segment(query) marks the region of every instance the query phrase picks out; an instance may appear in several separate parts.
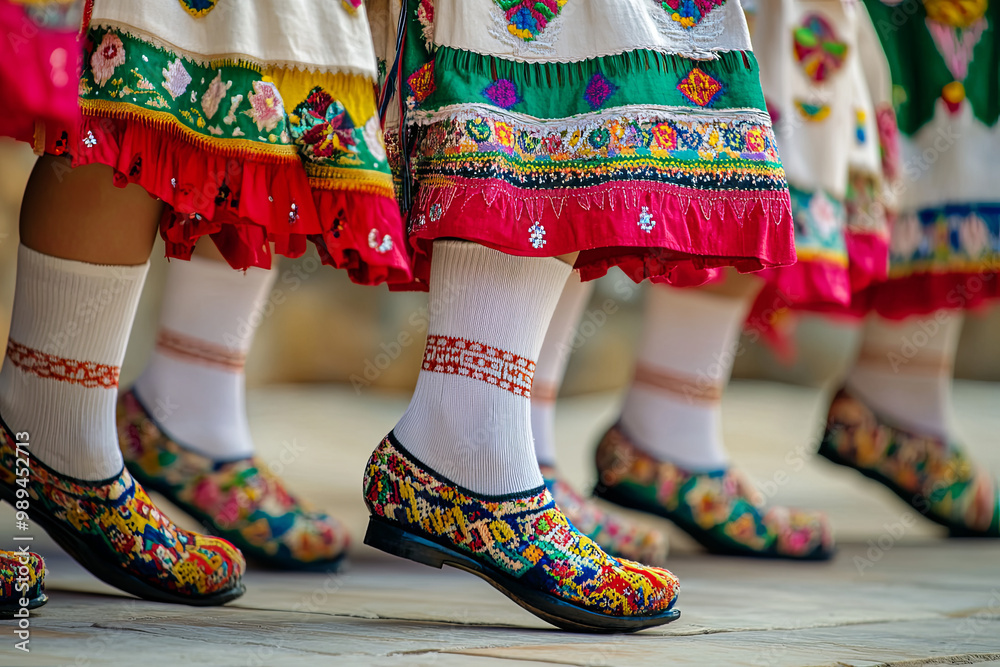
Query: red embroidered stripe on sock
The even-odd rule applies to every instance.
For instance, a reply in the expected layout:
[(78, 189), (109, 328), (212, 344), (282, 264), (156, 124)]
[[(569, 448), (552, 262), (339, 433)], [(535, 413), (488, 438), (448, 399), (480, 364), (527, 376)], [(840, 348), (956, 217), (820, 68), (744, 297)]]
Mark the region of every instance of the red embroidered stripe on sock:
[(241, 372), (246, 362), (246, 353), (239, 351), (234, 351), (222, 346), (218, 345), (165, 328), (161, 328), (158, 333), (156, 341), (156, 348), (161, 352), (185, 362), (213, 366), (232, 372)]
[(952, 374), (954, 370), (954, 360), (949, 356), (936, 351), (920, 350), (915, 349), (907, 356), (901, 345), (900, 349), (881, 349), (863, 348), (857, 358), (856, 364), (860, 366), (879, 367), (890, 370), (895, 373), (906, 371), (921, 375), (934, 374), (939, 375)]
[(690, 402), (711, 403), (721, 402), (724, 387), (701, 378), (672, 373), (662, 369), (640, 364), (636, 367), (634, 381), (637, 384), (665, 391), (686, 399)]
[(428, 338), (422, 368), (427, 371), (455, 374), (482, 381), (525, 398), (531, 398), (531, 386), (536, 362), (503, 350), (461, 338), (433, 335)]
[(120, 367), (63, 358), (45, 353), (9, 340), (6, 351), (6, 359), (26, 373), (30, 373), (42, 378), (66, 382), (90, 388), (117, 388), (119, 381)]
[(532, 384), (531, 391), (531, 398), (535, 401), (539, 401), (547, 403), (553, 403), (557, 401), (560, 385), (552, 382), (540, 382)]

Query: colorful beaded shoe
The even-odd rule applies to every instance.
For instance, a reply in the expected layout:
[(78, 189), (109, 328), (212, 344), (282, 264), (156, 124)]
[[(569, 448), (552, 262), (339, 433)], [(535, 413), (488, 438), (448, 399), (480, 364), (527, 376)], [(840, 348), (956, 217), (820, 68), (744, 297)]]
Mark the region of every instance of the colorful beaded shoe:
[(1000, 503), (997, 483), (985, 470), (976, 466), (958, 445), (936, 438), (919, 435), (888, 424), (863, 403), (843, 389), (833, 399), (819, 453), (832, 462), (852, 468), (885, 485), (916, 510), (928, 518), (948, 528), (953, 537), (1000, 537)]
[(598, 544), (606, 553), (614, 557), (623, 558), (649, 565), (660, 566), (665, 564), (668, 552), (668, 544), (665, 534), (657, 530), (643, 527), (631, 522), (626, 518), (604, 510), (592, 500), (585, 498), (559, 477), (555, 468), (542, 465), (541, 470), (545, 483), (557, 506), (575, 528)]
[(711, 553), (736, 556), (809, 560), (825, 560), (833, 555), (833, 545), (828, 524), (823, 514), (776, 507), (763, 512), (758, 493), (733, 470), (704, 473), (689, 472), (671, 463), (657, 460), (636, 447), (616, 424), (605, 435), (597, 449), (596, 460), (599, 481), (594, 491), (595, 495), (616, 504), (667, 518), (690, 535)]
[[(36, 458), (31, 458), (28, 447), (18, 447), (10, 429), (0, 419), (0, 498), (21, 509), (26, 502), (29, 519), (43, 528), (62, 548), (99, 579), (123, 591), (148, 600), (201, 606), (220, 605), (240, 597), (245, 590), (241, 580), (246, 563), (239, 551), (225, 540), (191, 533), (178, 528), (156, 508), (141, 486), (124, 468), (116, 478), (95, 482), (79, 480), (57, 473)], [(28, 499), (18, 498), (17, 491), (27, 490)]]
[[(23, 608), (34, 609), (44, 605), (48, 599), (44, 591), (45, 566), (42, 557), (32, 552), (8, 551), (0, 551), (0, 618), (8, 618)], [(22, 600), (28, 604), (22, 606)]]
[(610, 557), (592, 540), (578, 532), (558, 509), (545, 486), (518, 495), (489, 497), (471, 492), (427, 470), (389, 434), (370, 457), (364, 480), (365, 500), (371, 515), (365, 543), (388, 553), (438, 568), (447, 565), (478, 575), (534, 615), (565, 630), (606, 633), (635, 631), (675, 621), (681, 613), (672, 609), (680, 587), (675, 577), (668, 571)]
[(118, 403), (118, 429), (123, 456), (131, 473), (147, 487), (160, 493), (203, 525), (208, 532), (226, 538), (238, 546), (247, 557), (265, 566), (287, 570), (335, 570), (344, 559), (349, 541), (348, 530), (328, 515), (313, 510), (286, 491), (282, 481), (270, 473), (265, 465), (252, 458), (226, 462), (216, 462), (176, 443), (164, 433), (138, 399), (132, 390), (122, 393)]

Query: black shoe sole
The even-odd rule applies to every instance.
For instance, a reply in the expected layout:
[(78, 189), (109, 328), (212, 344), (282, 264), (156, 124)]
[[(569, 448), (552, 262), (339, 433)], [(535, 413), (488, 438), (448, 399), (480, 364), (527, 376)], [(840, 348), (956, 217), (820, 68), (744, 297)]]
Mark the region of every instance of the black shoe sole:
[[(0, 619), (8, 619), (13, 618), (22, 608), (18, 601), (13, 603), (0, 603)], [(32, 610), (36, 609), (47, 603), (48, 599), (47, 595), (43, 591), (37, 595), (29, 599), (27, 609)]]
[[(90, 548), (78, 535), (66, 528), (57, 520), (51, 518), (45, 513), (29, 507), (28, 512), (30, 519), (38, 524), (65, 551), (93, 575), (110, 586), (145, 600), (193, 606), (217, 606), (225, 604), (242, 596), (246, 590), (241, 581), (237, 586), (224, 591), (205, 596), (193, 597), (172, 593), (156, 588), (123, 570), (116, 562), (109, 559), (103, 559)], [(0, 499), (14, 506), (16, 499), (14, 491), (4, 485), (0, 485)]]
[(307, 563), (286, 559), (270, 557), (238, 535), (217, 526), (211, 516), (177, 498), (167, 486), (158, 482), (145, 474), (137, 463), (127, 461), (126, 466), (134, 478), (148, 491), (154, 491), (162, 495), (172, 504), (199, 523), (207, 533), (227, 540), (240, 549), (247, 561), (268, 570), (311, 573), (336, 573), (346, 559), (346, 552), (330, 560)]
[(805, 556), (792, 556), (771, 552), (762, 552), (747, 548), (734, 547), (728, 542), (718, 539), (711, 533), (694, 524), (683, 521), (660, 507), (650, 507), (647, 503), (637, 500), (630, 495), (598, 483), (593, 490), (593, 496), (616, 505), (666, 519), (685, 532), (710, 553), (715, 555), (774, 560), (817, 562), (830, 560), (835, 553), (835, 549), (825, 550), (821, 545)]
[(922, 509), (917, 506), (918, 498), (929, 505), (929, 501), (921, 494), (915, 494), (902, 488), (889, 478), (878, 472), (857, 466), (854, 462), (840, 455), (834, 447), (828, 444), (827, 440), (824, 436), (817, 453), (832, 463), (852, 469), (866, 477), (883, 485), (895, 494), (905, 503), (920, 515), (948, 529), (950, 538), (970, 538), (993, 539), (1000, 538), (1000, 534), (972, 530), (965, 526), (952, 521), (927, 509)]
[(445, 565), (464, 570), (481, 578), (527, 611), (561, 629), (573, 632), (600, 633), (630, 633), (672, 622), (680, 618), (680, 611), (673, 609), (654, 615), (631, 617), (615, 617), (588, 610), (561, 600), (555, 596), (530, 589), (497, 569), (448, 547), (410, 532), (386, 520), (371, 516), (364, 543), (387, 553), (440, 569)]

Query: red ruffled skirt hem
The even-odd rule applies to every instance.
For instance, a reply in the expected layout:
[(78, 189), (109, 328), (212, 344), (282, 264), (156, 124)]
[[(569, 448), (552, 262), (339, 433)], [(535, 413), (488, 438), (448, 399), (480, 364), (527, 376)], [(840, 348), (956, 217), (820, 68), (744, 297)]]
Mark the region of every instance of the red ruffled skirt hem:
[(473, 242), (518, 256), (551, 257), (580, 252), (576, 265), (583, 280), (596, 279), (616, 265), (637, 283), (645, 279), (681, 286), (694, 286), (712, 279), (714, 269), (731, 265), (745, 273), (795, 262), (790, 204), (787, 192), (707, 191), (649, 182), (612, 183), (576, 192), (533, 190), (527, 193), (505, 184), (457, 181), (448, 186), (425, 189), (411, 211), (411, 240), (415, 248), (414, 275), (419, 283), (409, 287), (426, 288), (434, 239), (457, 238)]
[(115, 185), (136, 184), (166, 203), (160, 229), (168, 258), (189, 259), (199, 238), (208, 234), (234, 269), (271, 268), (271, 243), (277, 253), (291, 258), (302, 256), (311, 240), (316, 246), (323, 263), (347, 270), (352, 281), (362, 284), (409, 283), (412, 279), (398, 206), (393, 198), (373, 191), (314, 188), (297, 156), (282, 158), (217, 154), (191, 144), (169, 128), (152, 127), (140, 120), (85, 115), (73, 134), (50, 127), (45, 136), (45, 153), (71, 155), (75, 166), (101, 163), (115, 169)]
[(791, 361), (795, 354), (793, 336), (796, 318), (792, 316), (795, 312), (809, 311), (852, 321), (857, 321), (873, 313), (886, 319), (895, 320), (928, 316), (940, 310), (975, 310), (1000, 297), (1000, 277), (994, 272), (923, 274), (871, 283), (865, 288), (853, 293), (851, 303), (847, 306), (831, 303), (797, 304), (773, 284), (768, 283), (756, 298), (744, 329), (754, 331), (773, 348), (780, 358)]
[(850, 310), (857, 294), (871, 286), (885, 281), (888, 269), (888, 244), (885, 238), (876, 234), (848, 232), (845, 239), (847, 250), (847, 265), (821, 259), (800, 259), (795, 265), (760, 272), (770, 289), (780, 293), (782, 301), (795, 309), (820, 312), (844, 312)]
[(994, 268), (980, 272), (964, 273), (928, 273), (890, 279), (883, 283), (874, 285), (856, 294), (851, 310), (853, 315), (860, 316), (873, 312), (886, 319), (900, 320), (916, 316), (925, 316), (940, 310), (971, 310), (984, 306), (990, 301), (1000, 298), (1000, 278)]
[(746, 328), (753, 330), (772, 346), (780, 356), (789, 359), (795, 354), (791, 339), (791, 311), (801, 311), (852, 317), (863, 316), (866, 311), (857, 309), (859, 296), (867, 290), (880, 289), (885, 283), (888, 267), (888, 241), (883, 235), (848, 231), (845, 238), (848, 261), (847, 265), (830, 261), (804, 259), (794, 265), (759, 273), (766, 283), (755, 301), (748, 316)]

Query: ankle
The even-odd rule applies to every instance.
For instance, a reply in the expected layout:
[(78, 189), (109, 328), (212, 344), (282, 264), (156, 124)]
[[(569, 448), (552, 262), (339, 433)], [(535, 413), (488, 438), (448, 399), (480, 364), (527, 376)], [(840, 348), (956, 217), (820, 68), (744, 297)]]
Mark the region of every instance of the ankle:
[[(501, 423), (493, 417), (480, 424), (454, 420), (446, 411), (427, 410), (419, 408), (407, 411), (393, 430), (393, 434), (403, 448), (423, 465), (452, 482), (479, 494), (492, 496), (523, 492), (535, 489), (544, 483), (536, 460), (530, 430), (527, 423)], [(483, 411), (482, 407), (467, 406), (465, 412), (478, 413)]]

